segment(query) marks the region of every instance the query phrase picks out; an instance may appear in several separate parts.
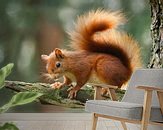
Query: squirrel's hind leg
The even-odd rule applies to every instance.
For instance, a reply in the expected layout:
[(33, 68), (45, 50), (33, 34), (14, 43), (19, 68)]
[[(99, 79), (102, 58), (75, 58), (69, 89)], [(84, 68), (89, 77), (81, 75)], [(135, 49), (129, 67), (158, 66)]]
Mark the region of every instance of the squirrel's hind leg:
[(128, 73), (127, 74), (128, 70), (127, 69), (118, 58), (111, 56), (110, 57), (106, 57), (102, 58), (97, 62), (96, 67), (95, 69), (98, 76), (101, 80), (103, 83), (111, 85), (118, 86), (120, 87), (125, 81), (127, 79)]

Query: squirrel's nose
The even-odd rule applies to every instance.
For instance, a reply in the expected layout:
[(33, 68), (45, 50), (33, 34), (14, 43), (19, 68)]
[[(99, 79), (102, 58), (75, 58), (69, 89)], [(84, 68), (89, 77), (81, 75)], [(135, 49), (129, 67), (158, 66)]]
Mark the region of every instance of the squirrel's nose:
[(54, 74), (54, 69), (52, 69), (51, 70)]

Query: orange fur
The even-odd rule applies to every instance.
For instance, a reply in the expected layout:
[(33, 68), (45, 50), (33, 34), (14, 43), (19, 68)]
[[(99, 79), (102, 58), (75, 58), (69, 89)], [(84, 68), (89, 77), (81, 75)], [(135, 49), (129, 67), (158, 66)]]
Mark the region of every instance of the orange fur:
[(47, 62), (47, 67), (46, 65), (47, 70), (54, 78), (58, 78), (64, 76), (65, 80), (64, 84), (69, 84), (73, 81), (75, 81), (76, 85), (70, 92), (71, 96), (74, 96), (77, 91), (87, 82), (98, 83), (104, 83), (114, 85), (121, 87), (125, 83), (127, 82), (130, 77), (132, 73), (136, 68), (141, 66), (140, 54), (140, 50), (136, 41), (124, 32), (120, 32), (116, 30), (117, 26), (125, 22), (125, 18), (124, 18), (122, 13), (118, 12), (109, 12), (101, 10), (96, 10), (98, 11), (93, 11), (83, 16), (79, 17), (75, 26), (75, 30), (70, 33), (71, 41), (71, 47), (76, 51), (70, 51), (55, 49), (49, 56), (43, 55), (42, 59)]
[(71, 41), (71, 47), (76, 50), (86, 50), (90, 52), (97, 52), (101, 53), (110, 54), (117, 57), (122, 61), (124, 65), (131, 69), (132, 72), (135, 68), (136, 68), (141, 66), (140, 53), (140, 49), (137, 42), (130, 36), (129, 36), (124, 32), (120, 32), (116, 30), (117, 26), (124, 23), (126, 21), (122, 13), (118, 12), (109, 12), (101, 10), (100, 10), (90, 12), (89, 13), (78, 18), (74, 31), (70, 33)]

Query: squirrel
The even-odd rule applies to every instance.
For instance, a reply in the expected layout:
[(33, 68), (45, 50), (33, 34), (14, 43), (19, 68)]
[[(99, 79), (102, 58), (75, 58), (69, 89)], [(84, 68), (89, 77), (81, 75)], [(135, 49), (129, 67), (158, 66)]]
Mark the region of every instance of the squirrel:
[(126, 33), (122, 31), (118, 31), (117, 27), (122, 24), (126, 22), (126, 20), (124, 16), (121, 12), (117, 11), (116, 12), (106, 11), (99, 9), (95, 11), (91, 11), (79, 17), (78, 18), (73, 31), (69, 33), (71, 41), (71, 45), (70, 45), (73, 50), (71, 51), (64, 50), (57, 48), (49, 55), (41, 55), (41, 57), (46, 63), (46, 69), (50, 78), (57, 79), (64, 76), (64, 83), (59, 83), (57, 82), (52, 85), (55, 88), (60, 88), (66, 85), (70, 85), (74, 80), (76, 83), (76, 85), (68, 90), (69, 92), (69, 98), (75, 98), (77, 93), (80, 88), (81, 88), (87, 83), (99, 83), (112, 85), (120, 87), (128, 81), (133, 71), (137, 68), (141, 67), (140, 47), (137, 42), (130, 36)]

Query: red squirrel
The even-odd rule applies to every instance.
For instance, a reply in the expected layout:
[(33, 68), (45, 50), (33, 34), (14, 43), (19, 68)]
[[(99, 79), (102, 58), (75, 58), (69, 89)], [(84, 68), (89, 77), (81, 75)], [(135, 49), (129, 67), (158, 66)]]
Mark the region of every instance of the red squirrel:
[(95, 10), (97, 11), (92, 11), (82, 16), (78, 17), (75, 27), (73, 31), (69, 33), (71, 40), (71, 45), (73, 51), (62, 50), (57, 48), (49, 55), (41, 55), (42, 59), (46, 62), (46, 69), (51, 78), (57, 79), (64, 76), (64, 83), (54, 83), (52, 87), (59, 88), (65, 85), (70, 85), (73, 81), (77, 82), (75, 86), (69, 89), (69, 97), (74, 98), (80, 88), (84, 86), (87, 83), (99, 83), (112, 85), (120, 87), (128, 81), (133, 71), (137, 68), (141, 66), (140, 49), (137, 42), (130, 36), (124, 32), (120, 31), (116, 29), (118, 25), (122, 24), (126, 21), (122, 13), (118, 12), (113, 12), (101, 10)]

